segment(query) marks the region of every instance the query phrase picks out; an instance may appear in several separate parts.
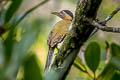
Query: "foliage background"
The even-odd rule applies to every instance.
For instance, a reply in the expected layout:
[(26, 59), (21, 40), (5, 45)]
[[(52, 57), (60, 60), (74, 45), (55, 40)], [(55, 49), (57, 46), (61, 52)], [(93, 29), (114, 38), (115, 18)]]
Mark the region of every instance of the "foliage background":
[[(48, 47), (46, 43), (47, 37), (50, 31), (55, 23), (60, 20), (59, 18), (51, 14), (49, 14), (53, 11), (59, 11), (65, 9), (71, 10), (73, 13), (74, 14), (75, 12), (77, 0), (59, 0), (61, 1), (56, 0), (52, 0), (50, 1), (33, 12), (23, 21), (22, 22), (20, 25), (24, 26), (28, 26), (27, 24), (35, 26), (41, 26), (40, 33), (38, 40), (36, 42), (33, 50), (37, 56), (37, 57), (39, 60), (42, 70), (42, 72), (45, 64), (47, 53)], [(102, 48), (102, 53), (101, 57), (103, 61), (105, 60), (105, 41), (108, 41), (110, 43), (114, 42), (120, 44), (120, 42), (119, 33), (112, 33), (100, 31), (98, 31), (94, 36), (90, 38), (90, 39), (86, 44), (90, 42), (91, 41), (97, 41), (100, 45)], [(120, 1), (118, 0), (103, 0), (102, 5), (100, 7), (98, 14), (98, 19), (103, 20), (119, 5)], [(66, 80), (84, 80), (85, 75), (89, 80), (89, 77), (85, 74), (84, 74), (73, 66)], [(24, 0), (23, 4), (18, 13), (21, 13), (25, 11), (29, 8), (38, 3), (41, 0)], [(112, 20), (108, 22), (108, 25), (113, 26), (119, 27), (120, 25), (120, 13), (118, 13)], [(98, 70), (101, 70), (103, 68), (104, 64), (104, 62), (102, 62), (101, 63), (100, 68)], [(20, 77), (20, 76), (21, 75), (17, 76)], [(99, 71), (97, 72), (100, 73)], [(31, 3), (33, 4), (30, 4)]]
[[(29, 26), (34, 26), (34, 28), (35, 28), (39, 27), (40, 29), (39, 37), (38, 38), (35, 42), (31, 49), (29, 49), (33, 52), (31, 53), (36, 55), (31, 59), (35, 58), (37, 61), (37, 63), (32, 65), (31, 66), (32, 69), (35, 66), (33, 65), (39, 64), (38, 68), (39, 67), (40, 68), (42, 75), (44, 75), (43, 71), (44, 69), (44, 65), (45, 65), (48, 48), (47, 44), (46, 43), (47, 38), (50, 31), (55, 23), (60, 20), (59, 18), (51, 14), (52, 11), (59, 11), (65, 9), (71, 10), (73, 13), (74, 14), (75, 12), (77, 0), (50, 0), (50, 1), (34, 11), (30, 14), (17, 26), (19, 26), (19, 30), (18, 28), (16, 39), (19, 41), (21, 37), (20, 31), (20, 27), (29, 29)], [(93, 36), (92, 36), (86, 44), (86, 46), (89, 42), (93, 41), (97, 41), (100, 45), (101, 49), (102, 47), (102, 52), (101, 57), (102, 61), (100, 63), (97, 73), (101, 73), (100, 72), (103, 68), (105, 65), (104, 60), (105, 62), (105, 50), (106, 44), (105, 46), (105, 41), (108, 41), (110, 43), (114, 42), (118, 44), (120, 44), (120, 40), (119, 35), (118, 33), (111, 33), (99, 31)], [(97, 18), (101, 20), (104, 20), (119, 4), (120, 6), (120, 1), (118, 0), (103, 0), (102, 5), (100, 7)], [(69, 75), (68, 75), (66, 80), (85, 80), (86, 77), (89, 80), (91, 78), (87, 75), (78, 70), (76, 67), (72, 66), (71, 70), (70, 71)], [(38, 3), (42, 1), (43, 0), (23, 0), (22, 5), (15, 15), (21, 14), (21, 15), (27, 10), (30, 8), (31, 8)], [(120, 25), (120, 12), (113, 18), (108, 23), (108, 25), (113, 26), (119, 27)], [(17, 76), (18, 79), (22, 79), (24, 72), (23, 67), (22, 65)], [(26, 60), (25, 65), (26, 65), (25, 70), (28, 71), (29, 67), (26, 66), (29, 65), (29, 61)], [(83, 59), (83, 57), (81, 53), (80, 55), (82, 59)], [(28, 56), (28, 58), (30, 54), (31, 55), (30, 53)], [(30, 61), (33, 63), (35, 62)], [(84, 59), (83, 62), (85, 62)], [(27, 80), (27, 78), (25, 79)], [(7, 6), (6, 7), (7, 9)]]

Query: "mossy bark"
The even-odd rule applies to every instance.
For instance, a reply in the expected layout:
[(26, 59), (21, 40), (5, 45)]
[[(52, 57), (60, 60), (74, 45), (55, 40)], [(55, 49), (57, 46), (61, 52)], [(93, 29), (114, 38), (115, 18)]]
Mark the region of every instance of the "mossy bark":
[(69, 33), (68, 32), (67, 36), (64, 41), (63, 44), (60, 49), (57, 55), (56, 56), (52, 66), (49, 72), (47, 74), (46, 72), (45, 80), (64, 80), (74, 61), (81, 47), (86, 41), (87, 40), (94, 29), (94, 27), (85, 19), (95, 20), (96, 18), (97, 12), (99, 7), (102, 0), (78, 0), (77, 6), (76, 9), (75, 16), (72, 26), (73, 26)]

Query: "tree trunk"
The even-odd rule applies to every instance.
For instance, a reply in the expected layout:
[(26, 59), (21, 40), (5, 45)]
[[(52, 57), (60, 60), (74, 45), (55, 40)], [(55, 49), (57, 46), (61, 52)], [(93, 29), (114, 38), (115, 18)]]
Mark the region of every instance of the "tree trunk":
[(76, 8), (75, 17), (73, 22), (71, 31), (67, 34), (67, 36), (64, 41), (63, 44), (60, 49), (58, 53), (53, 62), (53, 64), (49, 72), (47, 72), (45, 76), (45, 80), (64, 80), (66, 77), (76, 57), (81, 47), (86, 41), (87, 40), (94, 29), (94, 27), (85, 19), (90, 19), (91, 21), (96, 19), (97, 12), (99, 7), (102, 0), (78, 0), (77, 6)]

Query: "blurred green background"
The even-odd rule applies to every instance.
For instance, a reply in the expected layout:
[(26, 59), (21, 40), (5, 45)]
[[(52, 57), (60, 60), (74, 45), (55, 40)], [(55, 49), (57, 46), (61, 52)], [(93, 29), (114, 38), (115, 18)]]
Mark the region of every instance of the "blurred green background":
[[(44, 68), (44, 64), (45, 66), (46, 59), (48, 48), (46, 41), (49, 33), (52, 28), (56, 22), (60, 20), (59, 18), (51, 14), (52, 11), (59, 11), (65, 9), (67, 9), (73, 12), (74, 15), (76, 7), (77, 1), (78, 0), (50, 0), (50, 1), (39, 8), (37, 9), (33, 12), (23, 21), (22, 22), (19, 26), (29, 26), (27, 25), (34, 26), (41, 26), (40, 31), (39, 37), (35, 44), (33, 48), (34, 53), (36, 54), (38, 59), (41, 67), (43, 71)], [(105, 41), (106, 41), (110, 42), (108, 43), (115, 42), (119, 44), (120, 44), (120, 38), (118, 33), (113, 33), (107, 32), (99, 31), (93, 36), (92, 36), (86, 44), (90, 41), (96, 41), (100, 44), (103, 49), (102, 57), (103, 61), (105, 58), (104, 54), (105, 46)], [(118, 0), (103, 0), (103, 1), (100, 7), (97, 18), (100, 20), (104, 20), (119, 4), (120, 6), (120, 1)], [(84, 77), (88, 77), (89, 80), (89, 77), (81, 72), (73, 66), (70, 71), (69, 75), (68, 75), (66, 80), (85, 80)], [(28, 9), (37, 4), (41, 0), (24, 0), (24, 1), (18, 13), (22, 13), (26, 11)], [(114, 16), (107, 24), (107, 25), (112, 26), (119, 27), (120, 25), (120, 12)], [(101, 61), (100, 69), (101, 71), (101, 68), (104, 63), (102, 62)], [(18, 77), (21, 78), (21, 76), (22, 75), (18, 74)], [(100, 73), (99, 71), (98, 73)]]
[[(35, 59), (39, 60), (38, 61), (37, 65), (38, 63), (40, 66), (42, 71), (42, 75), (44, 75), (43, 73), (44, 69), (44, 65), (45, 65), (48, 48), (47, 43), (47, 38), (50, 31), (54, 25), (54, 24), (60, 20), (59, 18), (51, 14), (52, 11), (60, 11), (66, 9), (67, 9), (73, 12), (74, 15), (76, 8), (77, 0), (50, 0), (50, 1), (34, 11), (25, 18), (18, 26), (24, 28), (29, 28), (29, 26), (40, 27), (40, 31), (38, 39), (36, 40), (34, 45), (33, 45), (31, 49), (33, 53), (34, 55), (35, 53)], [(102, 70), (104, 66), (105, 54), (105, 41), (108, 41), (110, 43), (114, 42), (120, 44), (120, 38), (118, 33), (112, 33), (108, 32), (98, 31), (95, 35), (90, 38), (86, 44), (87, 44), (91, 41), (97, 41), (100, 45), (102, 48), (102, 54), (101, 54), (103, 62), (101, 60), (101, 63), (97, 72), (100, 73), (100, 70)], [(120, 6), (120, 0), (103, 0), (103, 1), (99, 9), (97, 19), (102, 20), (104, 20), (119, 4)], [(89, 76), (83, 73), (73, 66), (70, 71), (69, 75), (67, 76), (66, 80), (87, 80), (84, 78), (88, 77), (88, 80), (90, 79)], [(20, 14), (22, 14), (27, 10), (42, 1), (43, 0), (23, 0), (22, 5), (15, 15)], [(107, 24), (108, 26), (112, 26), (119, 27), (120, 25), (120, 12), (114, 16)], [(24, 71), (22, 65), (17, 76), (18, 79), (22, 79)], [(18, 41), (20, 40), (20, 33), (21, 29), (19, 28), (16, 36)], [(29, 64), (29, 61), (26, 65), (26, 70), (28, 69), (27, 65)], [(30, 65), (33, 66), (35, 65)]]

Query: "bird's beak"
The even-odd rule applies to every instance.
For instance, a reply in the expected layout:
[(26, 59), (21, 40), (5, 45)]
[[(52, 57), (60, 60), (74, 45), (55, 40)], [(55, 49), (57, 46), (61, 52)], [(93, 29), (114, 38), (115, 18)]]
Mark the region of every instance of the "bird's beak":
[(50, 14), (57, 15), (58, 17), (59, 13), (60, 12), (53, 12)]

